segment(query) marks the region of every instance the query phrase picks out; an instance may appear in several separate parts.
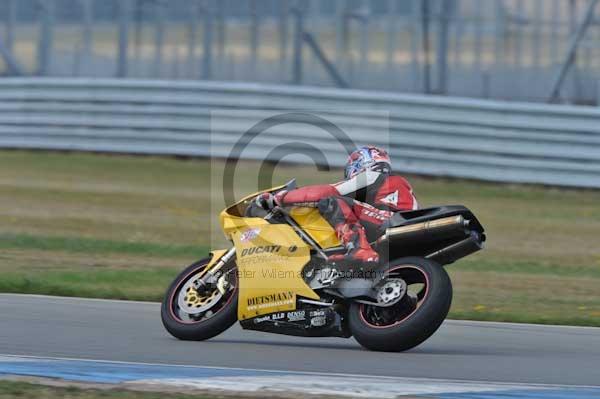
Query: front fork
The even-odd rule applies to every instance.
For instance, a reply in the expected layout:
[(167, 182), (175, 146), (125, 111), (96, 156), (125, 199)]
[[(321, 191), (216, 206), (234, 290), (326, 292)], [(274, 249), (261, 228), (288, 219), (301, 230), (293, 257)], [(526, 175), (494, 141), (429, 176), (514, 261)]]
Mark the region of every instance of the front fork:
[(227, 264), (235, 255), (235, 246), (223, 254), (216, 264), (199, 277), (193, 282), (194, 289), (201, 295), (212, 291), (216, 287), (224, 295), (225, 288), (223, 284), (219, 284), (219, 280), (223, 273), (221, 270), (225, 264)]

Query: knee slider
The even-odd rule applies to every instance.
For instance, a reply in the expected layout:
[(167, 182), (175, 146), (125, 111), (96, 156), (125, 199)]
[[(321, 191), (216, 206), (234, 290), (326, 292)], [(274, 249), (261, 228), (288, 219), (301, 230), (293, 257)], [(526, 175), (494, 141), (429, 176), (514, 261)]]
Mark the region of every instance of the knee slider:
[(319, 212), (323, 215), (328, 214), (334, 211), (336, 205), (335, 203), (335, 199), (331, 197), (327, 197), (329, 198), (324, 198), (318, 201), (317, 206)]

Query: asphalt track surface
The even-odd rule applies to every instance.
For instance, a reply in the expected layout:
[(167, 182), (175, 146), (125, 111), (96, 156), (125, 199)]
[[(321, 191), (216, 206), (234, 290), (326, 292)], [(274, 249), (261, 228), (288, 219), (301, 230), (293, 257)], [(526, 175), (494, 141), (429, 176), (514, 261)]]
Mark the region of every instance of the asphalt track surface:
[(4, 294), (0, 294), (0, 354), (208, 366), (386, 376), (545, 384), (600, 386), (600, 328), (565, 327), (455, 321), (447, 321), (431, 339), (413, 350), (402, 353), (377, 353), (364, 350), (352, 339), (324, 338), (301, 338), (255, 332), (242, 331), (237, 324), (221, 336), (205, 342), (184, 342), (171, 338), (161, 325), (158, 304), (133, 302)]

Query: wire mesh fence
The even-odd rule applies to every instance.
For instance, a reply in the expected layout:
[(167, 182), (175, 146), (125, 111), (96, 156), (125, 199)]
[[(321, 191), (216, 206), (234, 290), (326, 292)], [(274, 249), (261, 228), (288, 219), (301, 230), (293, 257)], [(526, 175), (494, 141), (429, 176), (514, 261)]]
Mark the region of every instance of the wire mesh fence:
[[(326, 2), (311, 0), (0, 0), (0, 60), (0, 72), (7, 75), (69, 76), (230, 80), (346, 87), (420, 93), (432, 93), (487, 98), (547, 101), (557, 86), (560, 100), (595, 105), (600, 67), (600, 33), (595, 0), (334, 0)], [(562, 68), (565, 79), (559, 79)]]

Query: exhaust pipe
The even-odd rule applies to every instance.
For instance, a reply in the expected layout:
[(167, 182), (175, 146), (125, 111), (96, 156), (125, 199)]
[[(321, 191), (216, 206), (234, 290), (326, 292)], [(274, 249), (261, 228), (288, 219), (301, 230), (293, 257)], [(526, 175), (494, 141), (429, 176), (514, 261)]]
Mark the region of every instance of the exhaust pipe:
[(459, 259), (469, 255), (482, 249), (483, 247), (483, 237), (476, 232), (474, 230), (467, 239), (462, 240), (430, 254), (425, 257), (431, 259), (443, 265), (452, 263)]
[(431, 238), (442, 239), (464, 237), (470, 234), (469, 225), (469, 221), (465, 219), (462, 215), (458, 215), (404, 226), (388, 228), (383, 236), (377, 240), (377, 244), (381, 245), (389, 241), (401, 240), (407, 243), (413, 241), (423, 242)]

